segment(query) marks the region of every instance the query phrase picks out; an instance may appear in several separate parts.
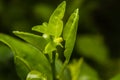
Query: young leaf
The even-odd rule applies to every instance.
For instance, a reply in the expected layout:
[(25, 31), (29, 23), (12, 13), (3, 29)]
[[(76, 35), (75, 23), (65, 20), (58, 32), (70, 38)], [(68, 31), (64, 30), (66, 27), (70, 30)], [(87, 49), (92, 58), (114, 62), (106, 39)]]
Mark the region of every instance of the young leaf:
[(43, 25), (34, 26), (32, 29), (33, 30), (43, 33), (57, 37), (61, 35), (63, 27), (63, 24), (62, 19), (64, 15), (65, 11), (66, 2), (64, 0), (55, 10), (51, 16), (49, 20), (48, 26), (46, 23), (43, 23)]
[(56, 50), (56, 44), (55, 43), (51, 41), (51, 42), (48, 43), (45, 47), (44, 53), (50, 53), (55, 50)]
[(53, 35), (57, 37), (60, 36), (62, 32), (63, 26), (62, 18), (63, 18), (65, 11), (66, 3), (64, 0), (55, 10), (51, 16), (49, 20), (49, 21), (48, 25), (49, 29), (52, 29), (50, 30), (49, 30), (52, 36)]
[(44, 53), (49, 55), (49, 61), (52, 62), (52, 52), (56, 50), (56, 44), (53, 42), (51, 41), (45, 46)]
[(49, 21), (50, 23), (53, 19), (54, 20), (55, 17), (59, 17), (57, 18), (62, 19), (64, 15), (66, 4), (66, 2), (64, 0), (55, 10), (51, 16)]
[(47, 30), (48, 26), (47, 22), (45, 22), (41, 25), (39, 25), (32, 27), (32, 30), (42, 33), (49, 34), (48, 29)]
[[(17, 66), (21, 67), (26, 65), (23, 65), (27, 63), (28, 66), (29, 64), (29, 68), (30, 66), (32, 70), (37, 70), (42, 73), (46, 75), (49, 79), (50, 80), (52, 80), (50, 63), (49, 63), (47, 59), (44, 55), (45, 54), (43, 54), (36, 48), (31, 45), (28, 44), (14, 38), (4, 34), (0, 34), (0, 41), (1, 41), (10, 47), (14, 53), (15, 58), (16, 56), (19, 57), (19, 62), (20, 60), (25, 63), (22, 65), (18, 65), (17, 63)], [(22, 73), (26, 73), (24, 71), (20, 70), (21, 71), (17, 73), (21, 73), (22, 76)], [(23, 79), (24, 77), (24, 76), (22, 77)], [(26, 76), (28, 75), (24, 75)]]
[(68, 65), (69, 70), (70, 68), (71, 74), (72, 79), (70, 80), (80, 80), (78, 78), (80, 73), (80, 69), (82, 65), (83, 61), (83, 59), (82, 57), (79, 61), (75, 61)]
[(57, 17), (56, 17), (51, 21), (50, 21), (48, 25), (48, 30), (50, 31), (48, 31), (50, 35), (52, 35), (56, 37), (59, 37), (61, 35), (63, 28), (63, 24), (62, 20), (61, 20)]
[(25, 80), (47, 80), (47, 77), (41, 73), (37, 71), (34, 70), (30, 72), (29, 73), (27, 76), (27, 79)]
[(13, 33), (23, 39), (31, 44), (35, 47), (42, 51), (42, 53), (44, 49), (47, 43), (48, 43), (46, 39), (45, 39), (41, 36), (40, 36), (33, 34), (24, 32), (14, 31), (13, 32)]
[(72, 14), (68, 20), (63, 31), (63, 37), (65, 41), (65, 47), (64, 56), (65, 56), (67, 61), (69, 61), (71, 55), (74, 45), (76, 38), (77, 29), (79, 16), (78, 13), (79, 15), (78, 10), (77, 8)]

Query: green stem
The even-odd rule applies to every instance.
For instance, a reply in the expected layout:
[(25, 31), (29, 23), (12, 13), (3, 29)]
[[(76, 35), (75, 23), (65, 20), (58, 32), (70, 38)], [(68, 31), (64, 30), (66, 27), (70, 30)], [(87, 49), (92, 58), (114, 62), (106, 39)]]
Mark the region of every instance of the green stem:
[(52, 54), (52, 61), (51, 65), (52, 69), (53, 80), (56, 80), (56, 76), (55, 63), (55, 59), (56, 51), (53, 51)]

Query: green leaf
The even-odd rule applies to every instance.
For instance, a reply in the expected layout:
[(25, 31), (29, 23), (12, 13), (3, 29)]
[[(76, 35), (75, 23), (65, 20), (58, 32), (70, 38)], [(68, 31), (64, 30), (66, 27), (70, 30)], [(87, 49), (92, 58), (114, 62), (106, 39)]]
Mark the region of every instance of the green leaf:
[[(32, 70), (36, 70), (46, 75), (49, 79), (50, 80), (52, 80), (50, 63), (48, 61), (44, 54), (40, 53), (42, 52), (37, 49), (38, 48), (33, 47), (33, 46), (21, 41), (9, 36), (4, 34), (0, 34), (0, 41), (1, 41), (10, 47), (14, 53), (14, 57), (16, 61), (16, 56), (19, 63), (20, 62), (24, 65), (18, 65), (18, 64), (16, 65), (20, 67), (24, 66), (29, 65), (29, 68), (30, 66)], [(26, 73), (25, 72), (21, 70), (21, 71), (17, 73), (21, 73), (22, 76), (22, 73)], [(24, 76), (22, 77), (21, 78), (24, 80), (26, 79), (23, 79), (24, 77)], [(24, 75), (26, 76), (28, 75)]]
[(65, 56), (67, 61), (69, 61), (71, 55), (74, 45), (76, 38), (77, 29), (79, 16), (78, 13), (79, 15), (78, 9), (76, 9), (72, 14), (68, 20), (63, 31), (63, 37), (65, 41), (65, 47), (64, 56)]
[(62, 20), (61, 20), (57, 17), (55, 17), (50, 23), (49, 21), (48, 28), (49, 31), (48, 31), (50, 35), (52, 35), (56, 37), (59, 37), (61, 35), (63, 28), (63, 24)]
[[(18, 56), (15, 56), (15, 59), (16, 69), (20, 78), (23, 80), (25, 79), (27, 74), (30, 72), (32, 68), (30, 66), (27, 61), (26, 61), (22, 58)], [(21, 65), (21, 66), (20, 67), (20, 65)]]
[(63, 27), (63, 24), (62, 19), (64, 15), (65, 11), (66, 2), (64, 0), (55, 10), (51, 16), (49, 20), (49, 23), (48, 24), (44, 23), (43, 24), (43, 25), (34, 26), (32, 29), (33, 30), (43, 33), (57, 37), (61, 35)]
[(19, 37), (23, 39), (31, 44), (35, 47), (42, 51), (42, 53), (44, 49), (47, 43), (48, 43), (46, 39), (45, 39), (41, 36), (35, 35), (30, 33), (24, 32), (14, 31), (13, 33)]
[(45, 47), (44, 53), (50, 53), (55, 50), (56, 50), (56, 44), (54, 42), (50, 41)]
[(116, 76), (109, 80), (120, 80), (120, 74), (117, 74)]
[(49, 34), (47, 27), (48, 29), (48, 24), (49, 23), (45, 22), (41, 25), (39, 25), (32, 27), (32, 30), (42, 33)]
[(83, 61), (82, 57), (79, 61), (75, 61), (69, 64), (68, 67), (69, 68), (71, 72), (72, 80), (78, 80), (79, 75), (80, 73), (80, 69), (82, 65)]
[(56, 44), (54, 42), (50, 41), (45, 47), (44, 53), (49, 55), (49, 61), (52, 62), (52, 52), (56, 50)]
[(82, 54), (84, 56), (94, 60), (98, 62), (103, 64), (104, 63), (108, 63), (109, 58), (108, 55), (108, 50), (104, 43), (103, 38), (101, 35), (85, 35), (78, 37), (76, 42), (77, 42), (76, 46), (77, 44), (77, 51), (80, 52), (80, 56)]
[(27, 79), (25, 80), (47, 80), (47, 77), (43, 74), (37, 71), (34, 70), (30, 72), (29, 73), (27, 76)]
[(57, 18), (62, 19), (64, 15), (65, 12), (66, 2), (64, 1), (59, 5), (58, 6), (55, 10), (51, 16), (49, 21), (52, 22), (50, 21), (54, 20), (55, 17), (59, 17)]
[(51, 35), (53, 35), (57, 37), (61, 35), (63, 27), (63, 24), (62, 19), (64, 15), (65, 11), (66, 3), (64, 0), (55, 10), (51, 16), (49, 20), (49, 24), (48, 25), (49, 29), (52, 29), (50, 30), (51, 32), (50, 31)]
[[(8, 61), (12, 56), (12, 52), (11, 51), (7, 46), (0, 43), (0, 64), (2, 62), (3, 63)], [(1, 65), (1, 67), (2, 67), (2, 66)]]
[(71, 72), (72, 78), (72, 80), (99, 80), (98, 73), (87, 64), (84, 62), (83, 61), (82, 57), (80, 60), (76, 61), (77, 60), (74, 61), (70, 64), (68, 66)]

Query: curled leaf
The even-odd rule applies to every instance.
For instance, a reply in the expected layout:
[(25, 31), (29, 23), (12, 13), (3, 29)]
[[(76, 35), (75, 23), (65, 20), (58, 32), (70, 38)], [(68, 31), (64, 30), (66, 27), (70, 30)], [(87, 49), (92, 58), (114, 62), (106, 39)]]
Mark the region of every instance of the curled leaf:
[(25, 80), (47, 80), (47, 77), (43, 74), (37, 71), (34, 70), (30, 72), (29, 73), (27, 76), (27, 79)]

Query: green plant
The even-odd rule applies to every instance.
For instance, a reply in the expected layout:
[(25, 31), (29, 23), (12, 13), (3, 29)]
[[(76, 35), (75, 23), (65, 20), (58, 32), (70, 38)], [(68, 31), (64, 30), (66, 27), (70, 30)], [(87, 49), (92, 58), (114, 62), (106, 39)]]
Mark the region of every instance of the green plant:
[[(64, 25), (62, 19), (64, 15), (65, 11), (66, 2), (64, 0), (56, 9), (51, 16), (48, 23), (46, 22), (45, 22), (41, 25), (34, 26), (32, 29), (33, 30), (42, 33), (42, 36), (30, 33), (25, 32), (13, 31), (14, 34), (26, 41), (27, 42), (22, 41), (2, 33), (0, 35), (0, 41), (4, 43), (9, 46), (12, 50), (14, 55), (14, 59), (16, 67), (17, 72), (19, 76), (22, 80), (58, 80), (70, 80), (71, 77), (69, 71), (70, 68), (65, 67), (67, 66), (70, 59), (71, 54), (73, 49), (76, 37), (77, 27), (79, 16), (78, 9), (77, 9), (73, 12), (65, 25), (64, 29), (63, 26)], [(62, 64), (61, 58), (60, 60), (59, 55), (64, 55), (65, 59), (65, 60)], [(63, 49), (64, 50), (63, 52), (59, 51), (59, 49)], [(65, 44), (63, 43), (61, 42), (65, 42)]]

